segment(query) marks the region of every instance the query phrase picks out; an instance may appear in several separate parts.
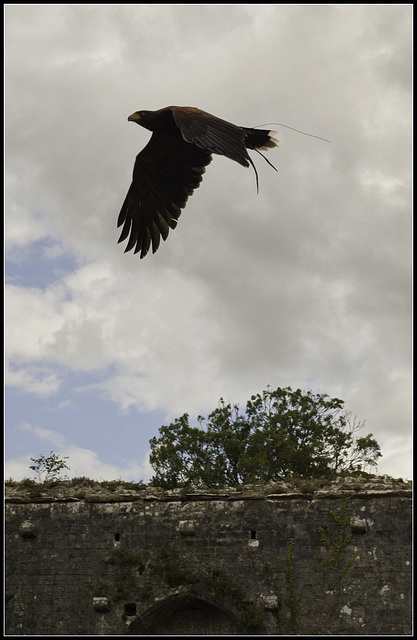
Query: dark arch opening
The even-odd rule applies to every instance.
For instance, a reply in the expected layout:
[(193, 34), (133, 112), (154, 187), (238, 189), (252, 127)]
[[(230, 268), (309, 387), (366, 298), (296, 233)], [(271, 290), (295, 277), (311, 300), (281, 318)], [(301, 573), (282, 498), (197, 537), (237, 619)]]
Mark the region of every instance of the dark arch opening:
[(204, 599), (196, 596), (175, 594), (156, 604), (135, 619), (129, 626), (128, 634), (141, 635), (241, 635), (245, 633), (244, 627), (234, 613)]

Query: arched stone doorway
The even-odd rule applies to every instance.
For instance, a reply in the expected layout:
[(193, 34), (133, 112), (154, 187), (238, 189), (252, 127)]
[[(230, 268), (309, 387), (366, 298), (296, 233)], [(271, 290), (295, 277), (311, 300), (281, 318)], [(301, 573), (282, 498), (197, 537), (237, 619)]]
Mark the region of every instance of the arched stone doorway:
[(139, 635), (242, 635), (246, 631), (235, 614), (201, 598), (188, 595), (173, 595), (156, 604), (135, 619), (129, 626), (128, 634)]

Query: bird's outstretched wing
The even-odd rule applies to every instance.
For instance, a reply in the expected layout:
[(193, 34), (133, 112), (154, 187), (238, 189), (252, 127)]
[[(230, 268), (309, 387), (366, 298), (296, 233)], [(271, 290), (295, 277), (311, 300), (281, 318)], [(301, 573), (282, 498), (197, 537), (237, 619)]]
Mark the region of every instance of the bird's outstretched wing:
[(245, 129), (235, 125), (210, 114), (199, 109), (191, 107), (171, 107), (173, 118), (183, 137), (187, 142), (192, 143), (215, 154), (223, 155), (233, 160), (246, 167), (250, 165), (250, 158), (247, 152), (245, 142)]
[(170, 107), (174, 121), (186, 141), (207, 149), (216, 154), (223, 155), (246, 167), (251, 165), (255, 172), (257, 191), (259, 191), (259, 185), (257, 169), (247, 151), (248, 148), (257, 151), (276, 171), (276, 169), (258, 149), (274, 148), (279, 143), (271, 135), (271, 131), (237, 126), (201, 110), (193, 107)]
[(201, 183), (203, 174), (212, 157), (210, 150), (186, 142), (178, 131), (174, 129), (168, 133), (155, 131), (146, 147), (137, 155), (131, 184), (118, 218), (118, 227), (123, 226), (118, 243), (129, 237), (125, 252), (134, 249), (134, 253), (140, 252), (140, 258), (144, 257), (152, 246), (153, 253), (159, 248), (161, 235), (164, 241), (168, 237), (169, 229), (175, 229), (181, 211), (185, 206), (188, 198)]

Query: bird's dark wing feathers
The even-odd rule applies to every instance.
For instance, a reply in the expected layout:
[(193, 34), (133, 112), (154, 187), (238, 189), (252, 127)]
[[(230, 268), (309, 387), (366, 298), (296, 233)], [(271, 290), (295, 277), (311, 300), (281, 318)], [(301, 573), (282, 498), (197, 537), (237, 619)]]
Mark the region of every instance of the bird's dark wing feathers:
[(213, 153), (225, 156), (248, 168), (250, 162), (245, 143), (245, 131), (244, 129), (198, 109), (190, 108), (181, 108), (171, 107), (173, 118), (183, 137), (187, 142), (192, 143)]
[(134, 253), (141, 252), (140, 258), (144, 257), (152, 246), (153, 253), (159, 248), (161, 235), (164, 241), (170, 230), (175, 228), (182, 209), (186, 204), (188, 198), (199, 185), (206, 167), (211, 161), (211, 151), (186, 143), (178, 132), (168, 135), (154, 132), (148, 144), (137, 156), (134, 168), (132, 182), (118, 218), (118, 227), (123, 226), (118, 243), (129, 237), (125, 252), (134, 248)]
[(253, 165), (258, 190), (258, 175), (254, 164), (246, 149), (257, 150), (276, 146), (276, 142), (270, 135), (271, 131), (240, 127), (193, 107), (178, 107), (172, 106), (154, 112), (140, 111), (129, 117), (154, 133), (149, 142), (136, 158), (132, 181), (118, 218), (118, 227), (123, 225), (119, 241), (128, 240), (125, 251), (133, 250), (143, 258), (152, 246), (153, 253), (158, 249), (161, 236), (165, 241), (171, 229), (175, 229), (179, 217), (189, 197), (200, 184), (206, 166), (210, 163), (213, 153), (225, 156), (246, 167)]

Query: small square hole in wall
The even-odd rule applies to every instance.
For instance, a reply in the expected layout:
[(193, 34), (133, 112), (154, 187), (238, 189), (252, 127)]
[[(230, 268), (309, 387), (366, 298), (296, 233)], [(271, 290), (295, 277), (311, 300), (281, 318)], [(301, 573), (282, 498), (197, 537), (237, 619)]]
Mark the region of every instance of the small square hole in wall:
[(252, 540), (256, 540), (257, 538), (257, 534), (256, 530), (250, 530), (250, 539)]
[(115, 533), (114, 538), (115, 541), (118, 542), (120, 541), (120, 533)]
[(136, 614), (136, 603), (126, 603), (124, 606), (124, 612), (126, 616), (135, 616)]

